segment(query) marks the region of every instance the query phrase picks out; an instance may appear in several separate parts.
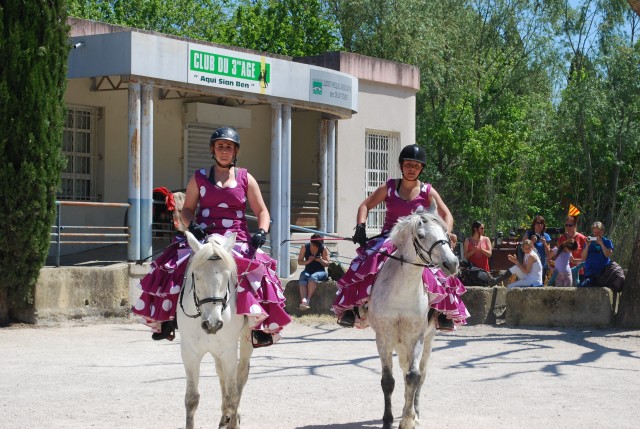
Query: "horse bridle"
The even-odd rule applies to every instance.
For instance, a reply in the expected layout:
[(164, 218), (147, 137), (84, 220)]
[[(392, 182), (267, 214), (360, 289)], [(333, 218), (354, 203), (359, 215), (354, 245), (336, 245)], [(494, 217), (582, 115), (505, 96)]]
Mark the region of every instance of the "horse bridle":
[[(433, 265), (433, 260), (431, 254), (434, 249), (436, 245), (450, 245), (450, 241), (448, 239), (446, 240), (443, 239), (437, 240), (432, 244), (428, 250), (424, 248), (418, 240), (414, 236), (413, 243), (414, 247), (418, 256), (425, 264), (429, 264)], [(425, 251), (429, 257), (430, 261), (427, 261), (424, 255)]]
[[(227, 283), (226, 293), (224, 297), (209, 297), (202, 299), (198, 298), (195, 285), (195, 276), (193, 272), (191, 273), (192, 279), (191, 287), (193, 292), (194, 303), (196, 308), (197, 314), (193, 315), (187, 313), (184, 308), (183, 301), (184, 292), (186, 288), (183, 285), (180, 295), (180, 307), (185, 315), (190, 318), (196, 318), (202, 315), (200, 308), (201, 304), (210, 303), (216, 304), (221, 303), (222, 305), (222, 312), (224, 312), (227, 307), (229, 302), (230, 286), (230, 278)], [(217, 255), (213, 255), (207, 260), (220, 260), (223, 258)]]
[[(432, 244), (428, 250), (423, 247), (418, 240), (414, 236), (413, 241), (414, 248), (418, 257), (423, 263), (418, 263), (405, 260), (403, 257), (399, 257), (389, 253), (377, 250), (374, 251), (395, 260), (399, 261), (401, 265), (405, 263), (416, 266), (423, 267), (431, 267), (435, 266), (431, 254), (437, 245), (450, 245), (450, 241), (442, 239), (436, 241)], [(429, 256), (429, 262), (425, 257), (424, 252)]]

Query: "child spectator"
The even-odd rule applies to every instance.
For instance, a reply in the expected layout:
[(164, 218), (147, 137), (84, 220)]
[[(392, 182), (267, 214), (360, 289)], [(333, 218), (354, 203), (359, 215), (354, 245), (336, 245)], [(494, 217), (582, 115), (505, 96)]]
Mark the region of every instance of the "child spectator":
[(574, 262), (573, 252), (578, 248), (578, 243), (572, 239), (568, 239), (559, 245), (555, 250), (555, 266), (554, 271), (555, 275), (555, 286), (568, 287), (573, 285), (572, 273), (570, 264)]

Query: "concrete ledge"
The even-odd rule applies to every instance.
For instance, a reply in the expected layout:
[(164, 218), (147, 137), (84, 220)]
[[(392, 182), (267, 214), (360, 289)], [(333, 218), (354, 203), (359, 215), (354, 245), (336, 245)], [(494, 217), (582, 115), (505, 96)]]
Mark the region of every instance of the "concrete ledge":
[(35, 290), (36, 319), (77, 318), (96, 316), (108, 317), (125, 316), (129, 313), (129, 266), (125, 263), (102, 267), (45, 267), (41, 269)]
[(468, 310), (471, 316), (467, 320), (467, 325), (486, 324), (495, 324), (497, 316), (504, 313), (506, 306), (506, 301), (507, 289), (504, 287), (498, 287), (466, 286), (467, 291), (461, 298)]
[(319, 283), (315, 293), (311, 301), (311, 307), (309, 310), (302, 312), (297, 308), (301, 300), (300, 296), (298, 279), (289, 281), (283, 280), (284, 290), (286, 301), (286, 310), (288, 314), (298, 316), (305, 314), (324, 314), (333, 315), (331, 308), (335, 299), (337, 290), (336, 282), (331, 280)]
[[(603, 328), (612, 327), (614, 318), (614, 293), (605, 288), (517, 288), (508, 291), (502, 287), (491, 288), (470, 286), (462, 298), (471, 315), (467, 321), (468, 325), (496, 323), (496, 316), (501, 316), (506, 307), (506, 324), (516, 326), (592, 327)], [(130, 306), (139, 296), (138, 282), (149, 270), (148, 264), (140, 266), (133, 264), (122, 263), (104, 267), (45, 267), (41, 269), (35, 292), (36, 319), (79, 318), (96, 316), (109, 317), (124, 317), (130, 315)], [(298, 280), (283, 280), (286, 301), (286, 311), (295, 317), (304, 314), (320, 314), (333, 315), (331, 308), (337, 292), (336, 281), (320, 282), (312, 300), (311, 309), (303, 313), (298, 308), (300, 301)]]
[(534, 288), (515, 288), (508, 291), (506, 298), (507, 311), (506, 316), (506, 324), (517, 326), (581, 327), (607, 328), (612, 326), (614, 317), (613, 302), (613, 293), (607, 288), (538, 287)]
[[(506, 288), (501, 287), (493, 288), (471, 286), (473, 287), (467, 287), (467, 291), (462, 297), (463, 301), (472, 315), (467, 321), (468, 325), (481, 324), (496, 324), (496, 313), (503, 313), (506, 303)], [(335, 281), (328, 281), (319, 283), (311, 304), (311, 309), (303, 312), (298, 309), (300, 301), (299, 284), (298, 280), (293, 280), (287, 281), (283, 281), (286, 300), (286, 312), (295, 316), (299, 316), (303, 314), (322, 314), (333, 315), (331, 308), (336, 296), (337, 288)]]

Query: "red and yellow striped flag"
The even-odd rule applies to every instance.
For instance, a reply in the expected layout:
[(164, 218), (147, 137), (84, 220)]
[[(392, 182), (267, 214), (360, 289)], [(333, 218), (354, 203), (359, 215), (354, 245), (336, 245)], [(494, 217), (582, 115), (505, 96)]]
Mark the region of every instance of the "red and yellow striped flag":
[(573, 216), (577, 216), (581, 213), (579, 209), (577, 207), (570, 203), (569, 209), (568, 211), (568, 215)]

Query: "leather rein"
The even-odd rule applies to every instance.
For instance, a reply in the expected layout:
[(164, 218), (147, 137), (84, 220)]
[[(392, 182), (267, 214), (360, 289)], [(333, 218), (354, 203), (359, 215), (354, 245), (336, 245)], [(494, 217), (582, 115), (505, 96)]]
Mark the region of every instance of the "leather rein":
[[(395, 260), (399, 261), (401, 265), (406, 263), (412, 265), (422, 267), (433, 267), (437, 264), (434, 264), (432, 258), (431, 254), (434, 249), (437, 245), (450, 245), (450, 241), (442, 239), (436, 241), (432, 244), (428, 250), (424, 248), (416, 238), (414, 238), (413, 241), (414, 248), (417, 255), (423, 263), (412, 262), (406, 260), (401, 256), (399, 257), (394, 255), (387, 252), (372, 249), (376, 252)], [(426, 259), (425, 252), (428, 256), (429, 260)]]

